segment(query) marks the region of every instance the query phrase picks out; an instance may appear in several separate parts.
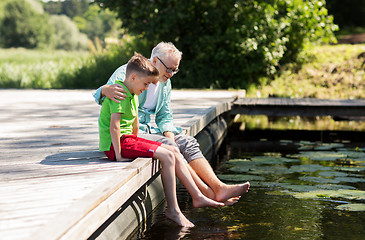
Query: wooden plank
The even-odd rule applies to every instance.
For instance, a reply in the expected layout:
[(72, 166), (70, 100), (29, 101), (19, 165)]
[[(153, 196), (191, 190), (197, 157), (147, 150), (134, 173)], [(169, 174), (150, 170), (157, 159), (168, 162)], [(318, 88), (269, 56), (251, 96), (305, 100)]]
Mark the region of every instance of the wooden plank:
[(296, 99), (270, 98), (268, 99), (261, 99), (254, 104), (250, 104), (248, 99), (243, 100), (239, 99), (233, 102), (231, 114), (265, 115), (274, 116), (293, 116), (297, 115), (302, 116), (365, 116), (365, 100), (343, 100), (321, 99), (314, 99), (310, 98)]
[[(66, 213), (62, 213), (56, 218), (45, 226), (43, 230), (34, 234), (31, 238), (34, 239), (43, 239), (46, 237), (49, 239), (85, 239), (89, 236), (99, 227), (101, 223), (105, 222), (121, 205), (125, 201), (141, 186), (155, 173), (151, 173), (151, 168), (147, 168), (150, 164), (156, 164), (157, 160), (152, 163), (152, 159), (140, 158), (134, 161), (129, 170), (131, 174), (121, 182), (121, 173), (115, 174), (108, 182), (107, 186), (98, 188), (74, 204), (71, 210)], [(62, 223), (62, 228), (57, 227)], [(82, 226), (88, 226), (86, 229)], [(125, 174), (124, 169), (123, 174), (124, 176)]]

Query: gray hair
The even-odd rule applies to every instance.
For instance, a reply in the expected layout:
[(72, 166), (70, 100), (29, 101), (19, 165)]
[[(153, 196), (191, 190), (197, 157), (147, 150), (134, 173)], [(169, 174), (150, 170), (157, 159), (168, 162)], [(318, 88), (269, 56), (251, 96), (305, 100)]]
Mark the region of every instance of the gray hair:
[(180, 61), (183, 53), (177, 49), (172, 42), (161, 42), (157, 45), (152, 49), (150, 61), (152, 61), (154, 57), (166, 58), (171, 55), (174, 56), (176, 56)]

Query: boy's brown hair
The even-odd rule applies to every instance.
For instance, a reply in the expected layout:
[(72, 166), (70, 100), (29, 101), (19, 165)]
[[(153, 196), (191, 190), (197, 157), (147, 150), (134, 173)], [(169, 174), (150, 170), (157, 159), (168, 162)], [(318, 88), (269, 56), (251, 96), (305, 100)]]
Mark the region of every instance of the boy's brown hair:
[(153, 64), (146, 58), (140, 54), (136, 52), (135, 51), (134, 55), (128, 62), (126, 70), (126, 78), (128, 78), (131, 73), (135, 73), (139, 75), (150, 76), (156, 77), (160, 74), (157, 68), (153, 66)]

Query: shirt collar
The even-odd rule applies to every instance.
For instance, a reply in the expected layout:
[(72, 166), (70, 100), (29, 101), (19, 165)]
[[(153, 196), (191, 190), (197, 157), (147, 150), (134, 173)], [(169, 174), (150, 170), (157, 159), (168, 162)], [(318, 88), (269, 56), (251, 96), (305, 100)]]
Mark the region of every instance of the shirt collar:
[(127, 93), (127, 98), (132, 99), (133, 99), (135, 94), (131, 94), (129, 90), (125, 85), (124, 83), (120, 83), (124, 88), (127, 92), (126, 95)]

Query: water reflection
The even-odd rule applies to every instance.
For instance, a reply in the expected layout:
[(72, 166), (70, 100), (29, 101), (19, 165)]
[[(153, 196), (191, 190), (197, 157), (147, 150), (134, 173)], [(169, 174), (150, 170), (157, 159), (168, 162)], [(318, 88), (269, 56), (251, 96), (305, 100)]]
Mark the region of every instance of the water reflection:
[(236, 115), (235, 122), (240, 124), (239, 130), (252, 129), (261, 129), (284, 130), (321, 130), (338, 131), (336, 130), (345, 131), (365, 131), (365, 119), (360, 117), (349, 119), (351, 120), (346, 121), (341, 118), (341, 119), (328, 116), (316, 117), (301, 117), (297, 116), (285, 117), (271, 117), (264, 115), (257, 115), (253, 116), (247, 115)]
[[(194, 209), (191, 205), (191, 198), (184, 188), (179, 188), (178, 194), (179, 204), (184, 213), (197, 226), (191, 229), (180, 228), (166, 219), (162, 213), (156, 214), (148, 231), (132, 239), (268, 239), (363, 239), (365, 235), (365, 207), (365, 131), (349, 132), (342, 131), (338, 134), (318, 135), (318, 131), (325, 131), (322, 129), (309, 131), (266, 129), (247, 128), (243, 131), (237, 131), (233, 126), (218, 155), (215, 170), (219, 177), (226, 182), (242, 182), (250, 179), (251, 187), (248, 194), (244, 195), (238, 203), (232, 206), (215, 209)], [(243, 125), (237, 123), (235, 127)]]

